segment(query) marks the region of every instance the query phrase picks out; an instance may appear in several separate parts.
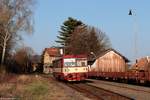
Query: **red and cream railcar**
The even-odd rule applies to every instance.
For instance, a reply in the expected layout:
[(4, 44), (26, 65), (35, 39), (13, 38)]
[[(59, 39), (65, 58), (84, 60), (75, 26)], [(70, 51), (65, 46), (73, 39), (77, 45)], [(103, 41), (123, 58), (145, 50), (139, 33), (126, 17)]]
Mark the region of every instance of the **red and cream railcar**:
[(77, 81), (86, 80), (84, 79), (88, 78), (88, 70), (87, 61), (87, 57), (84, 55), (66, 55), (62, 56), (62, 57), (58, 59), (53, 61), (53, 75), (56, 79), (60, 80), (73, 81)]

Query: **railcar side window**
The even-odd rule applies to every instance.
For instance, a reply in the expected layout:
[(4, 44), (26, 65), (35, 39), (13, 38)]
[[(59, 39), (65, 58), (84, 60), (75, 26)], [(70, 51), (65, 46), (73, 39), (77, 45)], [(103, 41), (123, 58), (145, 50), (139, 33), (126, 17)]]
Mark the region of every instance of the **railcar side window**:
[(84, 67), (82, 66), (87, 66), (87, 61), (84, 59), (77, 59), (77, 66), (79, 66)]
[(81, 62), (82, 67), (83, 66), (87, 66), (85, 64), (85, 62)]

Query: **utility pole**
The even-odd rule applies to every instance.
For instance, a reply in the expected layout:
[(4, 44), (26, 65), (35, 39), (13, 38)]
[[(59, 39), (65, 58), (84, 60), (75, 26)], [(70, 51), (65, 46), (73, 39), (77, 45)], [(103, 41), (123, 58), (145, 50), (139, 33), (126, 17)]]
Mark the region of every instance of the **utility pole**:
[(136, 16), (137, 18), (137, 16), (135, 12), (136, 11), (132, 11), (130, 8), (128, 15), (131, 16), (133, 16), (133, 27), (134, 31), (133, 29), (134, 35), (134, 50), (133, 48), (134, 55), (134, 59), (136, 62), (138, 55), (138, 42), (137, 44), (138, 40), (138, 31), (137, 20)]

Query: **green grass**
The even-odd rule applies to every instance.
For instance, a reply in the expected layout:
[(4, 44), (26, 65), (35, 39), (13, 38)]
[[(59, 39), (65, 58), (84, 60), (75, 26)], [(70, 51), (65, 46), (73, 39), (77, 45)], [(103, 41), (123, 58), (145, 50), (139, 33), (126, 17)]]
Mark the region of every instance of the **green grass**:
[(43, 81), (44, 82), (39, 81), (38, 82), (34, 82), (28, 85), (25, 89), (26, 92), (28, 92), (33, 95), (43, 95), (47, 93), (48, 91), (48, 83)]
[[(37, 78), (35, 75), (17, 75), (15, 76), (11, 75), (9, 76), (5, 76), (6, 80), (1, 82), (0, 83), (0, 97), (9, 97), (14, 99), (12, 100), (61, 100), (60, 98), (62, 98), (62, 100), (68, 100), (72, 100), (72, 96), (74, 96), (74, 94), (72, 94), (68, 93), (68, 89), (66, 90), (62, 87), (57, 84), (56, 81), (54, 81), (49, 78), (44, 78), (39, 75)], [(8, 78), (9, 80), (6, 79)]]
[(26, 98), (30, 98), (31, 100), (31, 98), (35, 100), (40, 100), (44, 99), (46, 95), (47, 95), (49, 90), (48, 83), (49, 82), (43, 81), (37, 80), (39, 81), (34, 81), (34, 82), (29, 84), (25, 87), (25, 91), (23, 92), (25, 92), (23, 97)]

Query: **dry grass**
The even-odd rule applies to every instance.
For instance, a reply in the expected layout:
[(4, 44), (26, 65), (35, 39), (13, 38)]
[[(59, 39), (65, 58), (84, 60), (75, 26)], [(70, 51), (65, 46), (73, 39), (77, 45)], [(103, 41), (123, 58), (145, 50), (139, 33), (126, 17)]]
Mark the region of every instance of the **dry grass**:
[[(37, 78), (33, 75), (18, 75), (20, 76), (13, 75), (9, 76), (9, 75), (5, 77), (3, 82), (1, 80), (0, 87), (1, 87), (0, 90), (0, 97), (7, 98), (16, 98), (27, 99), (31, 99), (31, 98), (35, 100), (37, 100), (40, 96), (40, 100), (41, 100), (43, 96), (44, 98), (44, 95), (48, 93), (48, 87), (49, 89), (48, 85), (49, 86), (47, 81), (46, 81), (40, 77)], [(9, 77), (13, 76), (12, 77), (12, 78)]]
[(79, 93), (73, 90), (68, 87), (67, 87), (56, 81), (53, 81), (50, 77), (49, 79), (41, 77), (42, 76), (29, 75), (15, 75), (11, 74), (13, 75), (5, 75), (5, 77), (3, 76), (0, 77), (0, 99), (1, 100), (1, 98), (15, 98), (23, 100), (85, 100), (88, 98), (85, 98)]

